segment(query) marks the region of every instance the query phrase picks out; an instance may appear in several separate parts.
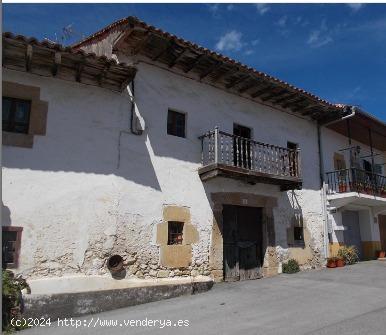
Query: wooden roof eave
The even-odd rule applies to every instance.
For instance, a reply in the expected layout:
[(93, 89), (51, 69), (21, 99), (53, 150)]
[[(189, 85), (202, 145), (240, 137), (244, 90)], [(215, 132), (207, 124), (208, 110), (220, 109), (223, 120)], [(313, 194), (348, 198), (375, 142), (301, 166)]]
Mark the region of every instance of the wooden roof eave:
[[(312, 113), (306, 113), (305, 116), (313, 116), (318, 115), (318, 118), (323, 118), (326, 111), (340, 113), (340, 109), (331, 105), (327, 105), (306, 93), (303, 93), (275, 81), (269, 78), (264, 78), (240, 68), (238, 64), (232, 64), (228, 63), (207, 51), (199, 51), (193, 47), (187, 46), (175, 39), (168, 39), (149, 29), (145, 30), (142, 27), (138, 30), (147, 37), (139, 40), (132, 48), (134, 54), (140, 54), (154, 62), (158, 62), (162, 63), (171, 69), (184, 71), (183, 73), (191, 75), (200, 81), (207, 82), (228, 91), (234, 91), (233, 93), (245, 95), (257, 102), (266, 102), (283, 109), (289, 109), (297, 113), (303, 114), (312, 105)], [(261, 85), (263, 82), (268, 90), (260, 93), (253, 90), (254, 86)], [(184, 63), (184, 57), (188, 59), (187, 54), (194, 55), (186, 67)], [(126, 39), (130, 39), (133, 34), (133, 27)], [(220, 69), (228, 68), (228, 72), (221, 73)], [(230, 79), (234, 76), (238, 77), (230, 82)], [(178, 52), (174, 52), (176, 47), (180, 48)], [(304, 104), (299, 106), (299, 101)]]
[(135, 67), (118, 64), (113, 60), (80, 51), (74, 51), (70, 48), (65, 48), (59, 45), (53, 45), (47, 42), (39, 42), (35, 39), (28, 39), (23, 36), (14, 36), (9, 33), (3, 33), (3, 67), (14, 70), (26, 72), (39, 75), (56, 77), (60, 79), (83, 83), (89, 85), (97, 86), (111, 90), (120, 92), (124, 89), (123, 84), (131, 81), (135, 78), (136, 71)]

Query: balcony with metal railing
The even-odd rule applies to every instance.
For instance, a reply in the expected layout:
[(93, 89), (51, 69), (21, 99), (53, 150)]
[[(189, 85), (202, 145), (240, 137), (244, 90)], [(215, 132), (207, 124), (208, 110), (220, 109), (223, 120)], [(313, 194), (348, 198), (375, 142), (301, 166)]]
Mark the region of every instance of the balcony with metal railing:
[(328, 194), (332, 195), (335, 194), (342, 194), (346, 193), (353, 192), (371, 195), (386, 198), (386, 176), (379, 175), (362, 169), (354, 168), (348, 168), (346, 169), (338, 170), (327, 173)]
[(246, 138), (227, 133), (216, 128), (200, 136), (202, 153), (202, 166), (199, 170), (200, 179), (204, 181), (218, 176), (242, 180), (252, 184), (260, 183), (280, 185), (281, 190), (300, 189), (302, 185), (300, 166), (300, 151), (259, 142)]

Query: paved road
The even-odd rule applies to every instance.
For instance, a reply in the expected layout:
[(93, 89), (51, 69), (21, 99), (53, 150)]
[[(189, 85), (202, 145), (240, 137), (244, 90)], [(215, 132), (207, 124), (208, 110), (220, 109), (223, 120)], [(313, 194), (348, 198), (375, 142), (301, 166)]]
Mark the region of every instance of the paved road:
[(331, 334), (357, 334), (386, 335), (386, 262), (372, 261), (342, 268), (305, 272), (292, 275), (282, 275), (272, 278), (234, 283), (223, 283), (215, 285), (211, 291), (193, 296), (186, 296), (98, 314), (85, 318), (79, 318), (81, 323), (99, 320), (119, 320), (118, 324), (130, 319), (147, 320), (162, 320), (169, 319), (175, 322), (179, 320), (189, 320), (189, 327), (128, 327), (124, 326), (87, 328), (62, 327), (36, 328), (23, 331), (24, 335), (43, 334), (173, 334), (230, 334), (235, 335), (262, 334), (266, 335), (275, 334), (295, 335), (306, 334), (312, 335)]

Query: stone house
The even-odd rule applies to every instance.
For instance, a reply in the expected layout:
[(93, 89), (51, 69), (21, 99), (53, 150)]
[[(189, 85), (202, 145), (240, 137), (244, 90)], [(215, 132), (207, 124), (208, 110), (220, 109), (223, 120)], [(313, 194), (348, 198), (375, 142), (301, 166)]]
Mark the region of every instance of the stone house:
[[(216, 280), (240, 280), (274, 275), (280, 272), (282, 262), (295, 257), (304, 268), (322, 267), (329, 252), (328, 245), (339, 241), (339, 206), (334, 202), (339, 192), (328, 192), (326, 173), (332, 170), (334, 154), (344, 147), (347, 135), (341, 125), (349, 117), (358, 122), (365, 114), (348, 106), (332, 104), (298, 88), (216, 53), (151, 26), (132, 16), (114, 23), (71, 47), (66, 48), (7, 33), (3, 34), (3, 201), (2, 221), (5, 264), (29, 278), (74, 275), (107, 275), (111, 259), (121, 259), (127, 277), (150, 278), (206, 275)], [(370, 126), (385, 136), (385, 124), (368, 116)], [(385, 163), (385, 149), (381, 140), (375, 147), (380, 166)], [(380, 241), (379, 233), (371, 221), (371, 241)], [(384, 206), (386, 200), (378, 196), (373, 201)], [(364, 142), (353, 135), (352, 141)]]

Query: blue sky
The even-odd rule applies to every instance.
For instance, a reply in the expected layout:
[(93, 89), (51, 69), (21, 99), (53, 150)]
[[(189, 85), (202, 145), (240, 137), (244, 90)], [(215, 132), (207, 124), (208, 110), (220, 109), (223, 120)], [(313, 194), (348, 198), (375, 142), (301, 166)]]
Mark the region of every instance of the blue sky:
[(148, 23), (208, 48), (213, 49), (266, 73), (270, 74), (315, 94), (330, 101), (358, 105), (368, 112), (386, 121), (386, 4), (331, 4), (136, 4), (3, 4), (3, 30), (35, 37), (61, 40), (63, 27), (70, 25), (75, 32), (72, 38), (64, 40), (65, 44), (69, 44), (102, 28), (115, 20), (131, 15), (137, 16)]

